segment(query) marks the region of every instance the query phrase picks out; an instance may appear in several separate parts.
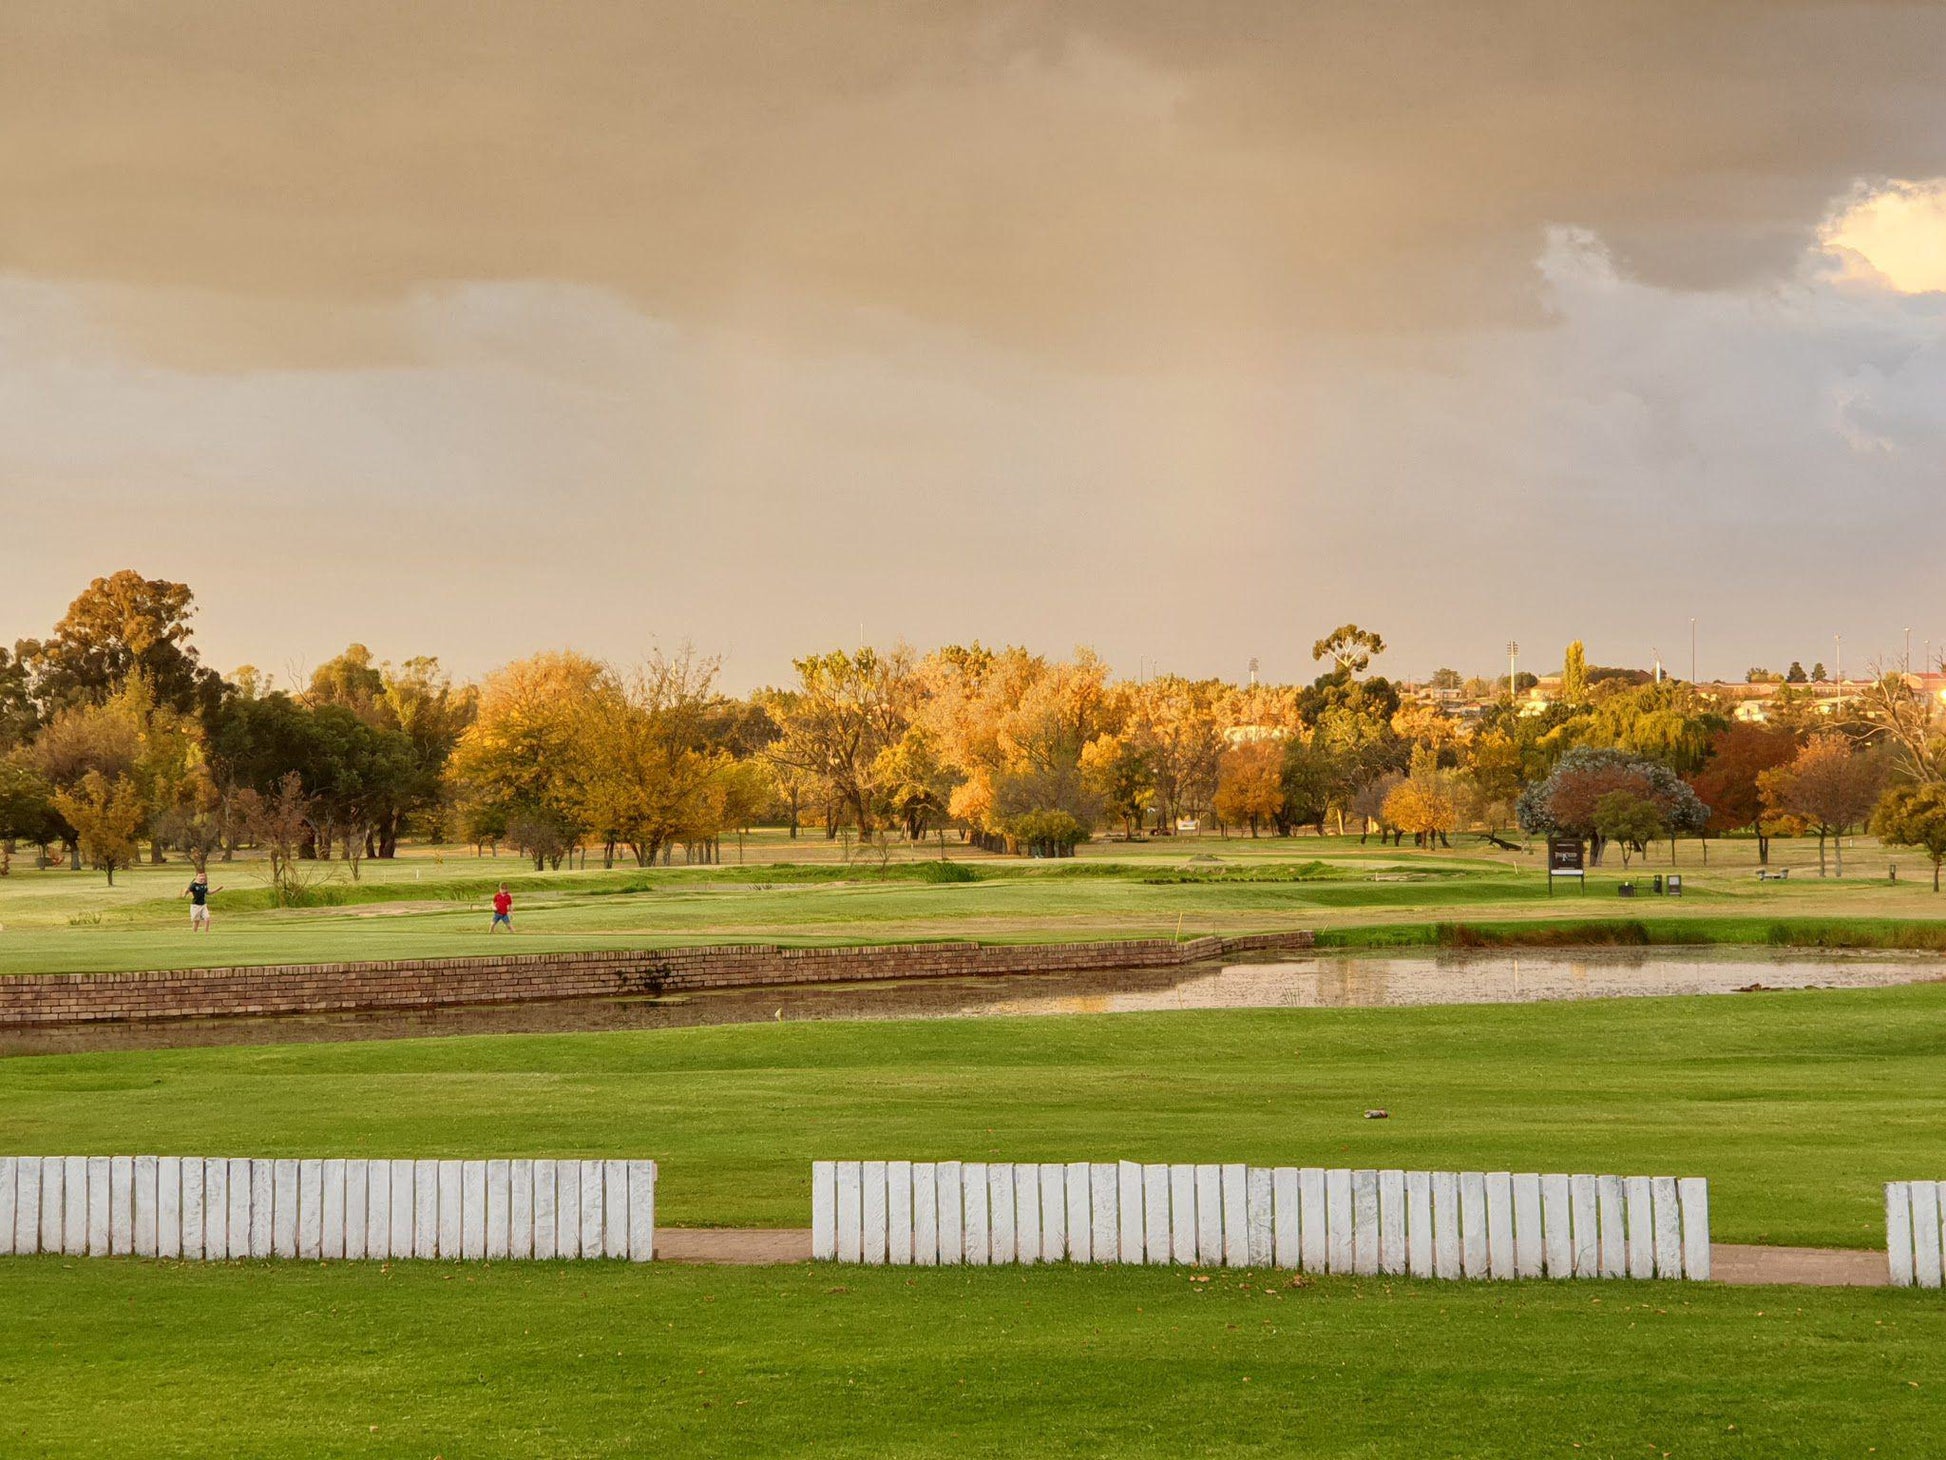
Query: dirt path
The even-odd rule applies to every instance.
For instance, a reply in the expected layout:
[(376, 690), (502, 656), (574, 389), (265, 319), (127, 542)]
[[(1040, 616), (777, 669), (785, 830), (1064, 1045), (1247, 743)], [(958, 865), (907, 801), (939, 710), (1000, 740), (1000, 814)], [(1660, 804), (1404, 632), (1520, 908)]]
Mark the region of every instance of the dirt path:
[[(1883, 1251), (1712, 1244), (1712, 1280), (1730, 1285), (1885, 1286), (1890, 1280)], [(764, 1265), (810, 1261), (812, 1235), (809, 1229), (702, 1229), (662, 1228), (656, 1234), (656, 1259), (687, 1264)]]

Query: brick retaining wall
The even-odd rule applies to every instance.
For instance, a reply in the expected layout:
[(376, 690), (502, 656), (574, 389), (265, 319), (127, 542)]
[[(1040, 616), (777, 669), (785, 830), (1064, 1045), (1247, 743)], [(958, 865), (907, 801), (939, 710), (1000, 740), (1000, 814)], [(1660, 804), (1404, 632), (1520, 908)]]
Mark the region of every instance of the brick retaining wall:
[(0, 976), (0, 1027), (206, 1017), (340, 1012), (638, 995), (722, 987), (1173, 967), (1243, 952), (1311, 948), (1311, 932), (1290, 932), (1172, 942), (1164, 939), (1041, 945), (986, 945), (959, 943), (822, 948), (747, 945), (143, 972)]

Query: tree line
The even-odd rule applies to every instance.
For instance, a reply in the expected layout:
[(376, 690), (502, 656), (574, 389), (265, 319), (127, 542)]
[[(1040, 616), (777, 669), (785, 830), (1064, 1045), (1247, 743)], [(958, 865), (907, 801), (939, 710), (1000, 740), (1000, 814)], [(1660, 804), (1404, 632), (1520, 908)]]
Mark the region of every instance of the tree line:
[[(622, 669), (567, 650), (533, 655), (460, 685), (430, 656), (383, 663), (355, 643), (294, 689), (272, 688), (251, 668), (220, 676), (199, 660), (189, 588), (125, 571), (92, 582), (47, 637), (0, 650), (0, 874), (18, 843), (34, 844), (42, 861), (114, 872), (139, 857), (229, 858), (246, 845), (262, 851), (281, 895), (295, 898), (318, 867), (393, 856), (404, 835), (519, 852), (541, 868), (598, 854), (604, 864), (717, 860), (726, 839), (759, 824), (844, 841), (865, 854), (951, 837), (999, 852), (1061, 857), (1095, 834), (1133, 838), (1208, 827), (1245, 836), (1337, 833), (1437, 848), (1459, 836), (1570, 835), (1627, 860), (1658, 840), (1751, 833), (1766, 860), (1771, 836), (1815, 833), (1824, 844), (1867, 821), (1886, 839), (1946, 861), (1946, 749), (1935, 704), (1890, 673), (1836, 715), (1780, 690), (1769, 723), (1746, 724), (1697, 686), (1589, 666), (1578, 642), (1566, 650), (1560, 697), (1541, 707), (1506, 693), (1466, 721), (1373, 669), (1387, 648), (1380, 634), (1346, 623), (1311, 645), (1320, 672), (1309, 684), (1243, 684), (1170, 675), (1123, 681), (1089, 649), (1058, 660), (1015, 646), (836, 650), (795, 660), (792, 682), (739, 697), (720, 691), (718, 661), (686, 650)], [(1462, 683), (1443, 669), (1432, 687)]]

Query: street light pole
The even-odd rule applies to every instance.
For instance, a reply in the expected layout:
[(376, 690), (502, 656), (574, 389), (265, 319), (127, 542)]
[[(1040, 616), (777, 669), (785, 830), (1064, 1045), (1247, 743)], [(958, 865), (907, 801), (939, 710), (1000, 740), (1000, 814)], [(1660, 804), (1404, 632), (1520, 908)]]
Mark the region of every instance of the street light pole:
[(1692, 656), (1691, 675), (1691, 681), (1692, 687), (1698, 683), (1697, 652), (1697, 620), (1693, 615), (1690, 619)]
[(1509, 660), (1509, 695), (1510, 703), (1515, 702), (1517, 691), (1517, 657), (1519, 646), (1516, 640), (1508, 640), (1507, 649)]

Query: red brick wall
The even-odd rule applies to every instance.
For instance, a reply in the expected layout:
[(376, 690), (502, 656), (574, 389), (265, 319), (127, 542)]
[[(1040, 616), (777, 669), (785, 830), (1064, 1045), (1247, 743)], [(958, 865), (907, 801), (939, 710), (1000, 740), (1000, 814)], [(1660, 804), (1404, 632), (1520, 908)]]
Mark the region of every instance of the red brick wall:
[(718, 987), (1170, 967), (1246, 951), (1310, 948), (1312, 933), (1293, 932), (1175, 942), (1156, 940), (1040, 945), (981, 945), (965, 943), (829, 948), (784, 948), (756, 945), (125, 973), (0, 976), (0, 1026), (409, 1008), (626, 995)]

